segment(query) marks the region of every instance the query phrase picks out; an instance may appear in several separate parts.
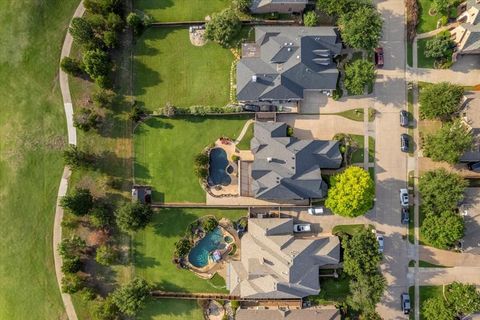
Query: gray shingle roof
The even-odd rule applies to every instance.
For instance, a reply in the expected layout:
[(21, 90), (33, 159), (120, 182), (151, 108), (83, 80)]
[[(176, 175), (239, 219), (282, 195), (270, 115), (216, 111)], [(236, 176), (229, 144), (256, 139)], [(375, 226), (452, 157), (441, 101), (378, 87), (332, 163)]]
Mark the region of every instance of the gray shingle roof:
[(308, 0), (253, 0), (250, 9), (253, 13), (257, 11), (257, 9), (267, 6), (271, 4), (305, 4), (305, 6), (308, 2)]
[(255, 57), (244, 57), (237, 63), (237, 98), (241, 101), (284, 100), (303, 100), (303, 90), (335, 90), (339, 73), (332, 58), (340, 53), (342, 46), (338, 38), (336, 29), (332, 27), (314, 27), (260, 26), (255, 28), (256, 42), (260, 49), (260, 53)]
[(252, 165), (252, 188), (256, 198), (269, 199), (295, 199), (322, 198), (326, 195), (327, 187), (321, 176), (321, 169), (336, 169), (340, 167), (342, 160), (338, 141), (310, 140), (300, 140), (294, 137), (287, 137), (287, 124), (279, 122), (256, 122), (254, 126), (254, 137), (251, 141), (251, 150), (254, 155), (254, 161)]
[(340, 320), (341, 316), (339, 310), (332, 308), (324, 308), (320, 309), (309, 309), (291, 310), (267, 309), (263, 310), (247, 309), (241, 309), (237, 311), (236, 316), (236, 320)]

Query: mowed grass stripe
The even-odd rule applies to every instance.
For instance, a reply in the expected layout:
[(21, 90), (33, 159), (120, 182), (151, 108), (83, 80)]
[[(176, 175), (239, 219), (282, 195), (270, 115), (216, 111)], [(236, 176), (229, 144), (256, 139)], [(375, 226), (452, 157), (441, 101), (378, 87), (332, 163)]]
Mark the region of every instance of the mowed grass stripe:
[(218, 12), (231, 5), (232, 0), (136, 0), (134, 4), (136, 9), (140, 10), (153, 17), (154, 21), (165, 22), (190, 21), (203, 21), (207, 15), (210, 15), (215, 12)]

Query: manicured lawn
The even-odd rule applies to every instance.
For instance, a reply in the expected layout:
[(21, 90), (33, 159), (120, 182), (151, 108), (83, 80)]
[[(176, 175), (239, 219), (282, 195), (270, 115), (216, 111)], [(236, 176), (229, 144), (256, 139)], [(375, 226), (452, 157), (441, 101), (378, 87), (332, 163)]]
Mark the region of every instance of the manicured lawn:
[(219, 219), (223, 217), (235, 220), (247, 214), (246, 210), (195, 209), (194, 209), (162, 209), (154, 215), (153, 220), (146, 229), (136, 234), (134, 241), (135, 253), (135, 270), (137, 275), (142, 277), (151, 282), (159, 289), (169, 291), (194, 292), (225, 292), (225, 283), (220, 277), (216, 277), (211, 280), (205, 280), (198, 277), (192, 272), (187, 270), (177, 268), (172, 262), (174, 247), (174, 243), (184, 236), (187, 226), (196, 219), (205, 215), (214, 215)]
[(413, 67), (413, 44), (411, 42), (407, 41), (407, 62), (408, 66)]
[[(362, 135), (354, 135), (352, 134), (351, 136), (353, 140), (357, 143), (358, 149), (358, 150), (353, 153), (352, 158), (352, 163), (363, 163), (364, 159), (364, 151), (365, 153), (364, 144), (364, 136)], [(373, 137), (369, 137), (369, 151), (368, 149), (369, 157), (369, 162), (374, 162), (375, 158), (375, 140)]]
[(345, 233), (351, 235), (353, 235), (357, 233), (366, 227), (368, 228), (372, 228), (374, 227), (370, 225), (358, 224), (352, 224), (350, 225), (339, 225), (335, 226), (332, 230), (332, 234), (336, 234), (340, 232)]
[(207, 0), (209, 1), (201, 0), (138, 0), (134, 2), (135, 4), (135, 8), (144, 12), (153, 17), (155, 21), (165, 22), (186, 21), (203, 21), (207, 15), (211, 15), (212, 13), (220, 11), (231, 4), (231, 0)]
[(144, 310), (141, 311), (135, 318), (139, 320), (183, 320), (187, 319), (192, 320), (202, 320), (204, 319), (202, 311), (195, 300), (187, 300), (165, 299), (151, 299), (146, 305)]
[[(433, 38), (427, 38), (425, 39), (419, 39), (417, 42), (417, 46), (418, 52), (417, 50), (418, 67), (421, 68), (434, 68), (435, 64), (435, 59), (433, 58), (426, 57), (424, 52), (425, 52), (426, 45), (427, 41), (431, 40)], [(451, 62), (451, 55), (449, 55), (448, 58), (448, 62)]]
[(65, 317), (58, 286), (56, 281), (53, 263), (52, 230), (57, 192), (63, 168), (61, 152), (66, 143), (66, 127), (58, 81), (58, 65), (63, 38), (78, 1), (46, 1), (0, 1), (0, 19), (3, 27), (0, 31), (1, 46), (0, 51), (0, 66), (2, 112), (0, 118), (0, 216), (2, 223), (2, 242), (0, 249), (0, 319), (61, 319)]
[(441, 18), (441, 14), (437, 13), (434, 17), (429, 14), (429, 10), (433, 2), (432, 0), (418, 0), (419, 12), (419, 22), (417, 26), (417, 32), (418, 34), (428, 32), (433, 30), (436, 29), (437, 23), (437, 21)]
[[(422, 310), (422, 306), (423, 302), (430, 298), (433, 298), (439, 296), (443, 296), (442, 286), (420, 286), (419, 289), (420, 296), (419, 300), (420, 306), (420, 320), (425, 319), (423, 316)], [(413, 315), (414, 315), (415, 302), (415, 298), (414, 287), (412, 286), (413, 287), (409, 287), (409, 292), (412, 310), (411, 308), (410, 316), (410, 319), (414, 319)]]
[(187, 28), (149, 28), (137, 41), (134, 55), (134, 93), (136, 100), (148, 110), (153, 111), (163, 107), (169, 102), (173, 105), (179, 107), (189, 107), (194, 105), (225, 106), (229, 101), (230, 79), (230, 69), (234, 58), (231, 52), (215, 43), (211, 42), (201, 47), (193, 46), (190, 42)]
[[(433, 264), (426, 261), (420, 260), (419, 261), (419, 267), (426, 268), (448, 268), (448, 267), (440, 265)], [(414, 267), (415, 265), (415, 261), (413, 260), (412, 259), (409, 263), (409, 267)]]
[(250, 142), (252, 138), (253, 140), (254, 134), (254, 123), (250, 124), (244, 136), (241, 141), (237, 144), (237, 148), (241, 150), (250, 150)]
[(325, 304), (333, 304), (343, 302), (345, 301), (350, 292), (349, 282), (351, 278), (344, 274), (338, 278), (322, 277), (320, 279), (320, 284), (321, 290), (319, 294), (314, 296), (309, 296), (308, 300), (314, 302), (312, 303), (320, 305)]
[(194, 157), (207, 146), (213, 143), (221, 136), (225, 136), (235, 139), (250, 116), (233, 116), (199, 117), (181, 117), (172, 119), (164, 118), (151, 118), (145, 123), (136, 128), (134, 140), (135, 158), (135, 182), (148, 184), (154, 187), (153, 200), (164, 202), (205, 202), (205, 194), (194, 172)]

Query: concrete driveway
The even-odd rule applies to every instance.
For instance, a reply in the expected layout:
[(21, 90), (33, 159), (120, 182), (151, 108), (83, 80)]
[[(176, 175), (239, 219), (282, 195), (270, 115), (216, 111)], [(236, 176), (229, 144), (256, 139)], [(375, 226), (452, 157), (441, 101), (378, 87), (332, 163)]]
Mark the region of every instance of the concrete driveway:
[(463, 239), (464, 241), (463, 247), (465, 252), (471, 253), (479, 255), (479, 264), (480, 262), (480, 188), (467, 188), (465, 193), (465, 197), (464, 202), (461, 208), (462, 212), (466, 215), (464, 216), (465, 224), (465, 235)]

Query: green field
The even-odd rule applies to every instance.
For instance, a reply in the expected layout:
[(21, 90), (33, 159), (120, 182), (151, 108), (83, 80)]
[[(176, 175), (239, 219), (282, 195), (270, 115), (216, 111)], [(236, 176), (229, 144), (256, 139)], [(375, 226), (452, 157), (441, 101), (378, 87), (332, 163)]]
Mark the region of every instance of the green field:
[(198, 277), (192, 272), (187, 270), (177, 268), (172, 262), (174, 251), (174, 243), (184, 236), (186, 230), (189, 224), (200, 217), (207, 215), (214, 215), (219, 219), (223, 217), (235, 220), (247, 214), (246, 210), (195, 209), (180, 209), (162, 209), (154, 215), (153, 220), (146, 229), (137, 233), (134, 240), (135, 254), (135, 270), (137, 275), (142, 277), (154, 284), (159, 290), (189, 292), (226, 292), (224, 280), (217, 276), (210, 280), (205, 280)]
[(147, 303), (145, 309), (140, 312), (135, 318), (139, 320), (186, 320), (184, 319), (193, 320), (202, 320), (204, 319), (202, 311), (195, 300), (186, 300), (164, 299), (160, 299), (156, 300), (152, 300)]
[(0, 1), (0, 20), (4, 26), (0, 32), (0, 65), (2, 108), (0, 119), (0, 217), (2, 221), (2, 245), (0, 249), (0, 319), (60, 319), (65, 317), (53, 266), (52, 231), (57, 192), (63, 168), (61, 153), (66, 144), (66, 127), (58, 81), (58, 65), (62, 43), (68, 23), (79, 1)]
[(134, 138), (135, 160), (135, 182), (148, 184), (154, 187), (153, 200), (163, 202), (205, 202), (205, 194), (194, 172), (194, 157), (207, 146), (213, 143), (221, 136), (225, 136), (235, 139), (241, 131), (249, 116), (231, 116), (199, 117), (179, 117), (174, 119), (162, 118), (151, 118), (136, 129)]
[(430, 58), (425, 56), (425, 50), (427, 41), (431, 40), (433, 38), (426, 38), (424, 39), (419, 39), (417, 42), (417, 51), (418, 67), (421, 68), (434, 68), (435, 60), (434, 58)]
[(207, 0), (209, 1), (201, 0), (138, 0), (134, 2), (135, 4), (135, 8), (142, 11), (151, 16), (152, 16), (155, 21), (164, 22), (189, 21), (203, 21), (207, 15), (210, 15), (215, 12), (218, 12), (227, 7), (231, 4), (231, 0)]
[(229, 102), (230, 82), (230, 69), (234, 58), (231, 52), (215, 43), (211, 42), (201, 47), (192, 46), (189, 39), (188, 29), (182, 28), (149, 28), (138, 41), (135, 48), (134, 67), (133, 75), (134, 79), (134, 93), (136, 100), (148, 110), (153, 111), (165, 106), (167, 102), (179, 107), (189, 107), (195, 105), (224, 106)]

